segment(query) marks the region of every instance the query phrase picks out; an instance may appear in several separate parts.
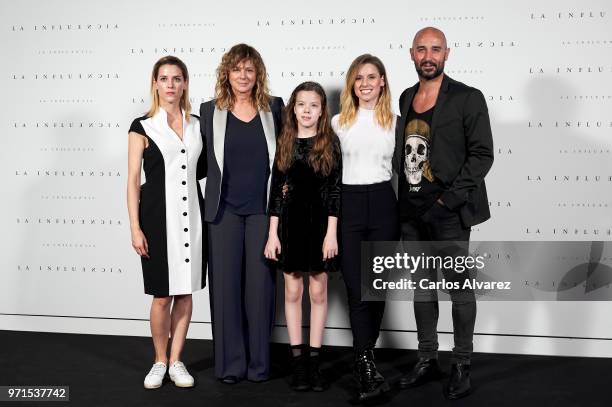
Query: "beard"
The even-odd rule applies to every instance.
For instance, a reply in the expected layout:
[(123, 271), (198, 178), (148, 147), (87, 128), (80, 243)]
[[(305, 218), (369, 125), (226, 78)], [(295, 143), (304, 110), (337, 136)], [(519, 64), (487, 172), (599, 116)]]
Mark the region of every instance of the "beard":
[[(418, 67), (415, 62), (415, 68), (419, 77), (429, 80), (435, 79), (443, 73), (444, 69), (444, 60), (438, 65), (431, 61), (423, 61)], [(422, 67), (426, 64), (434, 65), (435, 69), (433, 72), (425, 72)]]

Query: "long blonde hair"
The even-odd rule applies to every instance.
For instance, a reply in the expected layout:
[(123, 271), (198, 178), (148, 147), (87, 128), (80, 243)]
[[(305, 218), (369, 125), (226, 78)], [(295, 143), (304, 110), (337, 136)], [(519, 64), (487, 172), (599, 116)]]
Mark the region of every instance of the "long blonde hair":
[(229, 72), (241, 62), (248, 60), (252, 62), (256, 71), (256, 82), (252, 91), (252, 103), (259, 111), (269, 111), (271, 98), (269, 92), (266, 68), (262, 58), (258, 51), (251, 46), (241, 43), (234, 46), (223, 55), (221, 62), (216, 71), (217, 77), (217, 81), (215, 87), (215, 96), (216, 100), (215, 104), (218, 109), (231, 110), (235, 102), (235, 96), (232, 90), (229, 80)]
[(340, 127), (349, 127), (355, 122), (359, 105), (359, 101), (353, 90), (359, 68), (365, 64), (371, 64), (375, 66), (382, 77), (384, 77), (385, 84), (382, 88), (375, 107), (375, 119), (378, 125), (387, 130), (391, 129), (393, 122), (394, 114), (391, 109), (391, 100), (389, 83), (384, 65), (379, 58), (370, 54), (364, 54), (359, 56), (351, 63), (346, 76), (346, 82), (340, 98), (340, 105), (341, 109), (339, 119), (339, 123)]
[(155, 84), (158, 76), (159, 70), (163, 65), (171, 65), (176, 66), (181, 70), (186, 86), (181, 97), (179, 105), (184, 112), (186, 121), (189, 121), (191, 109), (192, 109), (189, 99), (189, 94), (188, 90), (189, 86), (189, 77), (187, 68), (184, 62), (174, 56), (164, 56), (155, 63), (152, 71), (150, 89), (151, 101), (151, 105), (148, 111), (145, 115), (148, 117), (152, 117), (159, 111), (160, 105), (159, 96)]

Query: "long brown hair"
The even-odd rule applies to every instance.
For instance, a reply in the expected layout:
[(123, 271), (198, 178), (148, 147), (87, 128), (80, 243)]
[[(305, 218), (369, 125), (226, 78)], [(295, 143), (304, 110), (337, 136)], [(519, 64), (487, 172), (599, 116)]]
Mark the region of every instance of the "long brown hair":
[(235, 102), (235, 96), (232, 90), (229, 80), (229, 72), (240, 63), (249, 59), (253, 64), (256, 71), (256, 82), (252, 91), (252, 103), (259, 111), (269, 111), (270, 97), (267, 78), (267, 73), (265, 65), (261, 56), (257, 50), (251, 46), (241, 43), (234, 46), (223, 55), (221, 62), (216, 71), (217, 77), (217, 81), (215, 87), (215, 96), (216, 100), (215, 104), (218, 109), (231, 110)]
[(340, 101), (341, 109), (339, 119), (339, 125), (342, 127), (349, 127), (355, 122), (359, 105), (359, 101), (353, 90), (359, 68), (365, 64), (371, 64), (375, 66), (382, 77), (384, 77), (385, 84), (382, 88), (375, 109), (375, 119), (379, 126), (387, 130), (392, 128), (394, 115), (391, 109), (391, 99), (389, 82), (384, 65), (379, 58), (370, 54), (364, 54), (357, 57), (351, 64), (347, 73), (345, 86), (341, 94)]
[(152, 98), (151, 105), (148, 111), (145, 115), (148, 117), (152, 117), (159, 111), (160, 105), (159, 95), (155, 87), (155, 85), (161, 66), (166, 65), (170, 65), (177, 66), (181, 71), (184, 81), (186, 82), (186, 86), (181, 97), (179, 105), (181, 109), (185, 112), (186, 121), (189, 121), (191, 109), (192, 109), (189, 99), (189, 76), (187, 68), (184, 62), (175, 56), (164, 56), (155, 63), (152, 71), (150, 88), (151, 100)]
[(331, 127), (329, 114), (327, 108), (327, 100), (325, 92), (320, 84), (308, 81), (302, 83), (295, 88), (284, 111), (285, 119), (281, 134), (278, 140), (278, 146), (276, 154), (277, 167), (283, 172), (287, 171), (293, 162), (294, 149), (298, 131), (298, 126), (296, 117), (294, 110), (297, 96), (300, 91), (312, 91), (319, 95), (321, 102), (321, 107), (322, 113), (317, 124), (317, 132), (312, 150), (310, 151), (308, 159), (309, 163), (316, 172), (324, 176), (329, 175), (334, 165), (334, 133)]

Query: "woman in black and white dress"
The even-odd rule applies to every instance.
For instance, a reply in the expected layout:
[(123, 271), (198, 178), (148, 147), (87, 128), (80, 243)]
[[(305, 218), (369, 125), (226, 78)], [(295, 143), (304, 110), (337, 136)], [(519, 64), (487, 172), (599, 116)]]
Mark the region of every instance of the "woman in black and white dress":
[[(207, 255), (207, 235), (202, 223), (204, 203), (198, 180), (205, 176), (205, 158), (198, 117), (190, 114), (191, 107), (188, 96), (189, 74), (184, 63), (175, 56), (162, 57), (154, 66), (151, 81), (152, 106), (146, 115), (133, 121), (129, 131), (128, 160), (128, 188), (127, 192), (132, 244), (136, 252), (141, 256), (145, 293), (154, 296), (150, 313), (150, 322), (155, 352), (155, 362), (144, 382), (144, 388), (160, 388), (167, 369), (171, 380), (179, 387), (190, 387), (195, 384), (180, 358), (192, 314), (192, 293), (204, 287)], [(147, 181), (141, 186), (141, 164)]]

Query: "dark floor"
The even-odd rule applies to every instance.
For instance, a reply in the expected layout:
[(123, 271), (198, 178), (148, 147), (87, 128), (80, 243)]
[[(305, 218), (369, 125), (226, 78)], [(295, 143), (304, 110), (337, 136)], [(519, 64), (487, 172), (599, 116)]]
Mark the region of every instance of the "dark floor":
[[(331, 382), (331, 388), (323, 393), (295, 393), (288, 388), (285, 374), (288, 350), (285, 345), (272, 344), (273, 379), (268, 382), (258, 384), (243, 382), (233, 386), (220, 383), (213, 376), (212, 342), (204, 340), (188, 340), (183, 359), (191, 373), (196, 379), (196, 387), (192, 389), (178, 389), (169, 381), (158, 390), (143, 390), (143, 380), (152, 363), (152, 347), (151, 338), (0, 331), (0, 385), (70, 385), (70, 403), (45, 402), (37, 404), (45, 406), (199, 406), (250, 407), (267, 406), (348, 406), (355, 403), (351, 400), (354, 389), (351, 379), (351, 352), (349, 348), (332, 347), (326, 350), (324, 372)], [(444, 380), (430, 383), (416, 389), (400, 391), (394, 386), (387, 398), (378, 404), (392, 406), (510, 406), (514, 407), (541, 406), (612, 406), (612, 359), (478, 354), (473, 357), (473, 377), (474, 393), (467, 398), (452, 402), (445, 400), (442, 394)], [(415, 361), (415, 351), (377, 350), (378, 367), (393, 385), (402, 373), (407, 372)], [(441, 365), (448, 371), (448, 353), (440, 353)], [(21, 402), (7, 402), (2, 405), (23, 406), (32, 404)]]

